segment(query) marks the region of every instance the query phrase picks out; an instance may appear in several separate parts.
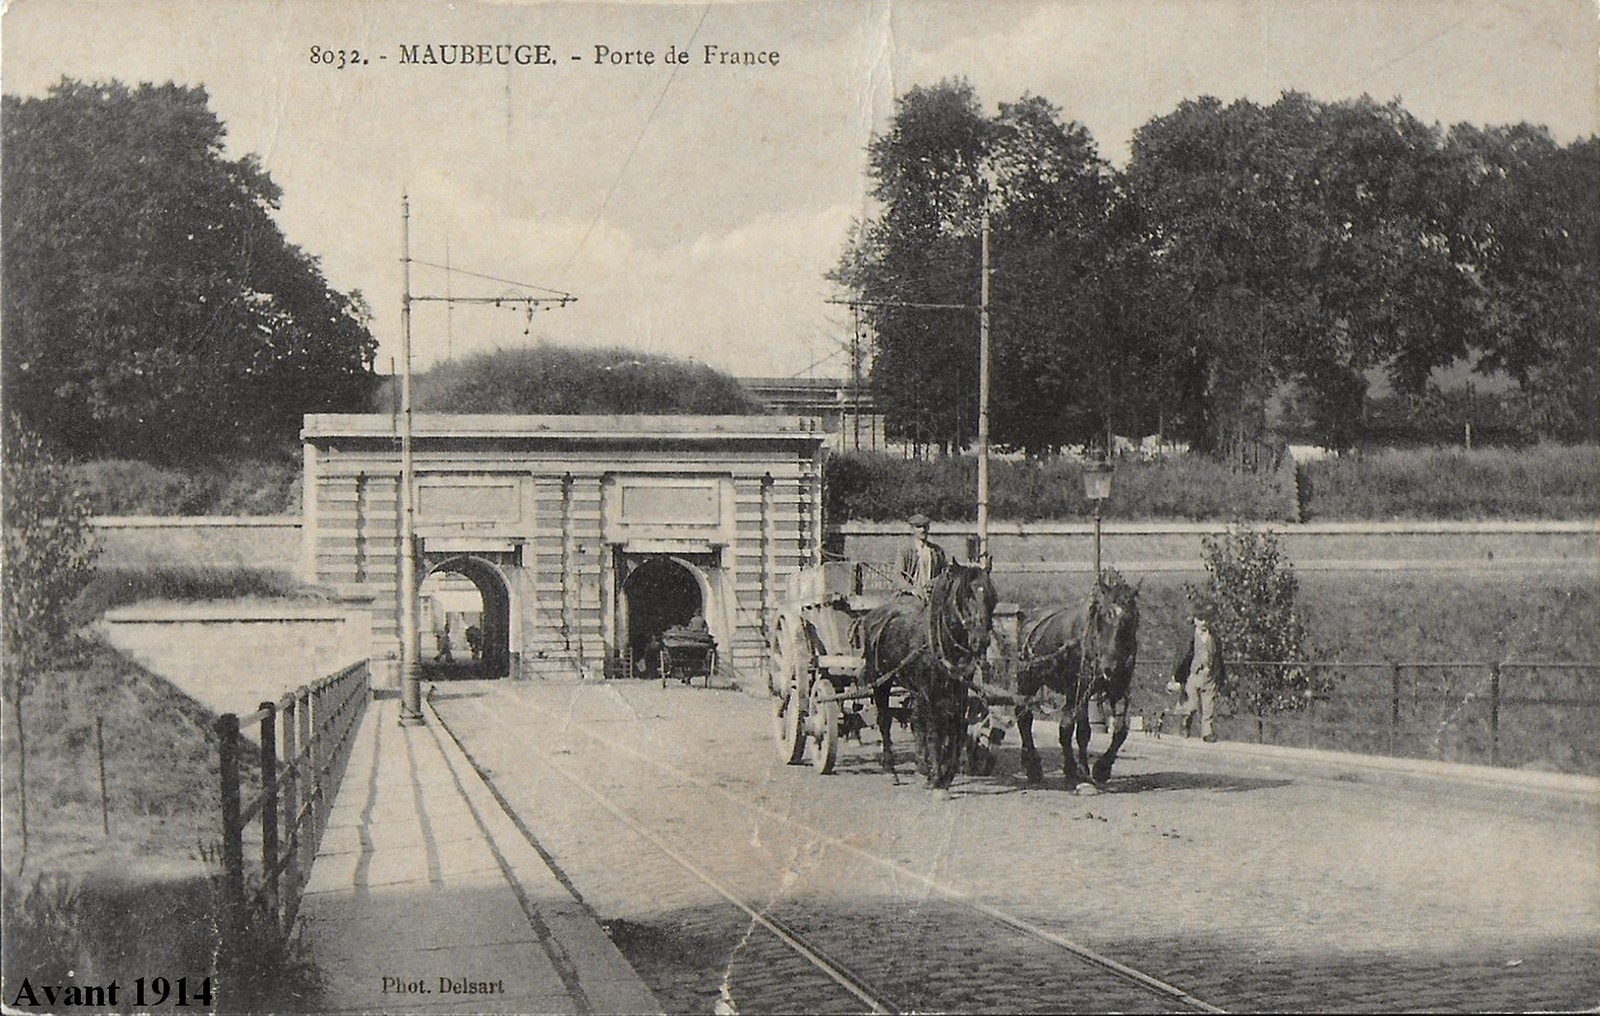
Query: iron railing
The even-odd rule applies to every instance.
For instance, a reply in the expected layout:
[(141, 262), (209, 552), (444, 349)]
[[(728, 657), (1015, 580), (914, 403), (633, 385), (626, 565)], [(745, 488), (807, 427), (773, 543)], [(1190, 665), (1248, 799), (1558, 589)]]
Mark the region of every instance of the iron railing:
[[(1245, 703), (1223, 697), (1217, 732), (1225, 738), (1385, 755), (1592, 774), (1600, 770), (1600, 661), (1257, 661), (1228, 661), (1229, 684), (1236, 689), (1268, 669), (1299, 671), (1296, 686), (1306, 689), (1288, 707), (1253, 713)], [(1138, 685), (1161, 690), (1172, 668), (1157, 661), (1140, 661)], [(1172, 695), (1157, 690), (1152, 700), (1173, 711)], [(1153, 697), (1140, 695), (1147, 708)]]
[[(370, 697), (370, 674), (364, 661), (288, 693), (275, 702), (263, 702), (255, 712), (242, 716), (228, 712), (218, 717), (222, 823), (223, 892), (221, 921), (222, 955), (225, 965), (238, 957), (247, 927), (264, 917), (278, 934), (287, 935), (297, 914), (301, 896), (351, 750), (354, 732)], [(245, 801), (241, 765), (242, 729), (257, 728), (257, 792)], [(247, 838), (258, 851), (247, 866), (245, 846)]]

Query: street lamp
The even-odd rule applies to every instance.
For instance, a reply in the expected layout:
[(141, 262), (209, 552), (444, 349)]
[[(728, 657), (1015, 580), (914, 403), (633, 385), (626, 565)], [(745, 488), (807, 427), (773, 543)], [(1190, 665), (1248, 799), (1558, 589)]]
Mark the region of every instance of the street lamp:
[(1094, 568), (1095, 580), (1098, 584), (1101, 571), (1101, 528), (1102, 506), (1111, 493), (1113, 466), (1097, 453), (1093, 460), (1084, 464), (1082, 471), (1086, 497), (1094, 503)]

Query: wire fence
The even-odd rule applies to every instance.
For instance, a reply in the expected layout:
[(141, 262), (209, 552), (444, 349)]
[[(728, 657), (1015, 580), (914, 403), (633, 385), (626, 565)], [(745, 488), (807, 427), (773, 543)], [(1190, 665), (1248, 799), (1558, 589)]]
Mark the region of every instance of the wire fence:
[[(1600, 773), (1600, 661), (1229, 661), (1228, 672), (1232, 688), (1279, 675), (1263, 674), (1262, 670), (1299, 670), (1311, 691), (1291, 708), (1256, 715), (1227, 695), (1220, 697), (1217, 733), (1227, 739), (1405, 757), (1588, 774)], [(1157, 662), (1140, 663), (1144, 686), (1162, 687), (1171, 669)]]

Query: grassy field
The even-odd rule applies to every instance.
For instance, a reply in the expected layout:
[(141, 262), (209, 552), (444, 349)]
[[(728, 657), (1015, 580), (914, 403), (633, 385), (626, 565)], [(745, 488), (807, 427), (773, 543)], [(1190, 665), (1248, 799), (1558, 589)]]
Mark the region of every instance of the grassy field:
[[(1499, 744), (1493, 744), (1489, 703), (1492, 662), (1600, 661), (1600, 590), (1582, 575), (1351, 574), (1319, 572), (1302, 575), (1298, 604), (1308, 623), (1313, 661), (1380, 664), (1372, 667), (1327, 667), (1319, 672), (1333, 687), (1308, 711), (1267, 718), (1259, 728), (1255, 717), (1225, 713), (1218, 732), (1227, 738), (1486, 764), (1497, 751), (1499, 764), (1600, 775), (1600, 668), (1506, 666), (1500, 676)], [(1164, 687), (1187, 631), (1182, 578), (1152, 574), (1141, 586), (1139, 660), (1130, 711), (1152, 717), (1171, 704)], [(1081, 579), (1000, 576), (1001, 594), (1031, 610), (1080, 598), (1086, 586)], [(1392, 682), (1398, 678), (1402, 694), (1396, 708)]]
[(1363, 519), (1574, 519), (1600, 516), (1600, 447), (1546, 444), (1524, 449), (1483, 448), (1469, 451), (1461, 448), (1380, 450), (1359, 458), (1349, 457), (1309, 463), (1303, 471), (1309, 486), (1304, 521)]
[[(187, 976), (191, 985), (215, 973), (218, 864), (220, 841), (218, 749), (214, 714), (167, 681), (132, 662), (88, 633), (61, 654), (24, 698), (29, 847), (22, 855), (18, 785), (21, 742), (8, 704), (3, 737), (4, 807), (0, 814), (0, 846), (3, 850), (7, 921), (4, 956), (8, 984), (13, 971), (25, 971), (39, 983), (65, 984), (65, 969), (75, 970), (76, 983), (130, 982), (136, 976)], [(275, 574), (231, 569), (155, 569), (101, 573), (72, 606), (75, 621), (87, 624), (111, 607), (152, 599), (202, 600), (305, 595), (305, 590)], [(294, 1002), (315, 989), (315, 973), (273, 936), (263, 934), (250, 951), (253, 962), (226, 992), (231, 1007), (304, 1011)], [(245, 786), (257, 785), (255, 756), (246, 750), (240, 758)], [(100, 766), (102, 743), (106, 789), (102, 799)]]

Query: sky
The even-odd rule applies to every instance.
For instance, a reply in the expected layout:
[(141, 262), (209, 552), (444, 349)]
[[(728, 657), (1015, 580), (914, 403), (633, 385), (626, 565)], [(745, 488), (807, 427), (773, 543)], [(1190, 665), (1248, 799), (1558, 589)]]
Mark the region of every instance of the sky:
[[(380, 372), (402, 356), (403, 253), (408, 232), (413, 296), (489, 297), (570, 292), (578, 302), (527, 316), (514, 308), (426, 301), (412, 304), (412, 367), (488, 350), (551, 343), (628, 349), (700, 361), (740, 376), (845, 376), (850, 319), (826, 273), (840, 259), (852, 221), (871, 214), (865, 150), (907, 88), (962, 76), (989, 109), (1032, 93), (1088, 127), (1108, 160), (1123, 165), (1136, 128), (1199, 94), (1269, 103), (1287, 89), (1326, 99), (1396, 99), (1429, 123), (1543, 123), (1562, 143), (1600, 131), (1597, 78), (1600, 24), (1595, 0), (787, 0), (703, 4), (247, 0), (10, 0), (0, 18), (0, 86), (7, 95), (38, 96), (61, 78), (203, 84), (228, 131), (229, 155), (257, 154), (284, 195), (276, 218), (289, 239), (318, 257), (334, 288), (360, 290), (372, 307)], [(402, 63), (409, 52), (455, 44), (549, 47), (546, 63), (452, 66)], [(754, 65), (706, 63), (706, 47), (778, 56)], [(313, 61), (330, 50), (348, 66)], [(689, 62), (665, 61), (674, 46)]]

